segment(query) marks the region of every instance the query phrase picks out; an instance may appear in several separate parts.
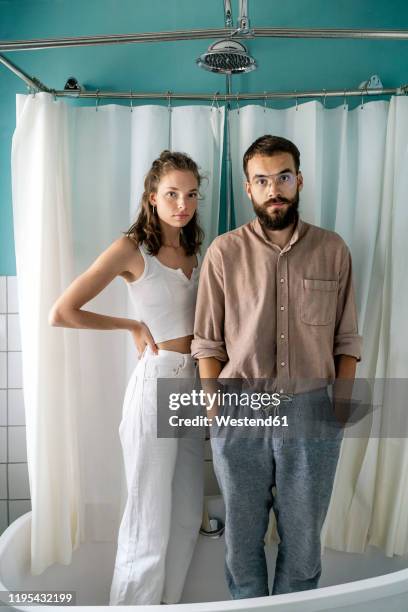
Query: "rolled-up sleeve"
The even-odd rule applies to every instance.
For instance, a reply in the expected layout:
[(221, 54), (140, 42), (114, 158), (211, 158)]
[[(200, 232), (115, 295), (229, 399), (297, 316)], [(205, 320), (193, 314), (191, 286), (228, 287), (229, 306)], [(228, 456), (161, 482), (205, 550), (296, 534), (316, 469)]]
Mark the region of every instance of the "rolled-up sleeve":
[(195, 359), (214, 357), (224, 363), (229, 360), (225, 345), (224, 330), (225, 301), (223, 271), (221, 257), (214, 242), (207, 250), (203, 260), (200, 275), (195, 314), (194, 333), (194, 338), (191, 345), (191, 354)]
[(362, 342), (362, 336), (358, 334), (358, 317), (355, 299), (352, 275), (352, 264), (351, 255), (348, 247), (344, 243), (344, 255), (342, 260), (339, 283), (334, 342), (333, 355), (349, 355), (355, 357), (357, 361), (361, 361)]

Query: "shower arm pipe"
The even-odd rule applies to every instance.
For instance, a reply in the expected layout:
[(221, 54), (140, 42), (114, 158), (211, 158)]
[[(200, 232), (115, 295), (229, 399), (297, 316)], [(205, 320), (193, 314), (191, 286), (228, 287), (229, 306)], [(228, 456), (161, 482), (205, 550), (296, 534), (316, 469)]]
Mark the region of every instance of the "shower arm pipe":
[(233, 36), (237, 38), (261, 38), (265, 37), (276, 38), (327, 38), (408, 40), (408, 30), (345, 29), (297, 28), (252, 28), (246, 32), (230, 28), (215, 28), (213, 29), (198, 29), (171, 31), (124, 34), (97, 35), (72, 37), (0, 41), (0, 52), (8, 52), (26, 50), (37, 50), (49, 48), (135, 43), (223, 38)]
[(232, 198), (232, 162), (231, 155), (230, 132), (230, 121), (229, 114), (231, 109), (230, 100), (227, 96), (231, 96), (232, 82), (231, 74), (226, 74), (226, 94), (225, 98), (226, 114), (226, 229), (228, 232), (231, 228)]
[(239, 19), (238, 26), (240, 34), (250, 34), (249, 28), (248, 7), (248, 0), (240, 0)]
[(225, 23), (225, 27), (228, 28), (232, 27), (233, 23), (232, 19), (232, 15), (231, 0), (224, 0), (224, 9)]

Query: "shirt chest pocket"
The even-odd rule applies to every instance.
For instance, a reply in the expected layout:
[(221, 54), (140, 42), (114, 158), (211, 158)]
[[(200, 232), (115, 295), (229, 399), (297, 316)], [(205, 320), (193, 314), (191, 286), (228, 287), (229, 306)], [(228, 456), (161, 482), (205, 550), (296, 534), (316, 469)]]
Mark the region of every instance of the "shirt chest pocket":
[(303, 278), (303, 283), (300, 308), (301, 312), (301, 320), (305, 323), (311, 325), (328, 325), (334, 322), (336, 313), (338, 280), (307, 279)]

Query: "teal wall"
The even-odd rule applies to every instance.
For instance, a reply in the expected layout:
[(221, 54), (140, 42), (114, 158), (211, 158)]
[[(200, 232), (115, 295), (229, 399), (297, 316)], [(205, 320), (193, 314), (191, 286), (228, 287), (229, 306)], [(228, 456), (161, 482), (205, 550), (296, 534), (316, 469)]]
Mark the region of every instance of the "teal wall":
[[(4, 55), (29, 74), (38, 78), (50, 87), (62, 89), (68, 76), (74, 75), (87, 88), (116, 89), (142, 91), (207, 92), (224, 91), (226, 78), (196, 68), (194, 61), (212, 41), (189, 41), (72, 48), (9, 53)], [(393, 87), (408, 82), (408, 41), (258, 39), (247, 42), (250, 51), (260, 66), (255, 72), (233, 78), (233, 91), (295, 90), (353, 88), (373, 74), (378, 73), (385, 87)], [(0, 0), (0, 39), (4, 40), (217, 27), (224, 26), (223, 0), (36, 0)], [(249, 0), (249, 12), (252, 27), (311, 27), (408, 29), (408, 1), (402, 0)], [(15, 124), (15, 93), (26, 93), (25, 84), (0, 64), (0, 275), (14, 275), (16, 271), (13, 238), (10, 167), (11, 140)], [(238, 0), (233, 1), (234, 21), (238, 16)], [(221, 208), (220, 231), (224, 226), (225, 206)], [(342, 100), (327, 100), (327, 106), (339, 104)], [(225, 179), (222, 190), (222, 200), (225, 194)]]

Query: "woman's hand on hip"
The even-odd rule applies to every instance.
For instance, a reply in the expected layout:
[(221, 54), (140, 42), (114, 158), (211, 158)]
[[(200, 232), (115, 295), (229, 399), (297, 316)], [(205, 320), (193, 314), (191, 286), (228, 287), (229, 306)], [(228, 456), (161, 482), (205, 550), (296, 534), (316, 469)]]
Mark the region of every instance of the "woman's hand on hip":
[(142, 322), (135, 321), (133, 326), (131, 326), (130, 331), (138, 351), (139, 357), (141, 356), (146, 347), (146, 346), (150, 346), (151, 350), (155, 353), (157, 353), (158, 349), (148, 327)]

